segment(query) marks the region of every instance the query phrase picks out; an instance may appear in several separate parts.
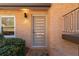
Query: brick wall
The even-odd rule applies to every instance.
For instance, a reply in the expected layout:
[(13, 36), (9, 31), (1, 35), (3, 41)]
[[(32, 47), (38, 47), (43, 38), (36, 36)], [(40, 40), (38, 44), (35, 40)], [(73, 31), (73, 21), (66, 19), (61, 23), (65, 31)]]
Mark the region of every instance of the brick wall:
[(9, 10), (0, 10), (0, 15), (1, 15), (5, 16), (3, 15), (7, 16), (11, 16), (11, 15), (16, 17), (16, 37), (24, 39), (26, 42), (26, 46), (30, 47), (31, 49), (32, 43), (32, 14), (47, 14), (47, 10), (29, 10), (28, 14), (27, 12), (27, 17), (29, 18), (25, 18), (24, 15), (24, 11), (22, 10), (17, 9), (19, 10), (11, 10), (7, 9)]
[(49, 32), (48, 35), (48, 39), (49, 45), (48, 43), (49, 47), (48, 48), (50, 56), (51, 55), (53, 55), (58, 56), (56, 55), (61, 56), (66, 55), (64, 56), (69, 55), (67, 56), (72, 55), (70, 56), (74, 55), (78, 55), (78, 45), (69, 41), (63, 40), (62, 38), (63, 24), (64, 26), (63, 22), (64, 23), (63, 21), (63, 17), (62, 16), (66, 13), (76, 8), (77, 6), (78, 8), (78, 4), (66, 4), (62, 3), (64, 4), (52, 4), (50, 9), (49, 10), (49, 19), (48, 23), (49, 21), (48, 26), (49, 26), (48, 31)]

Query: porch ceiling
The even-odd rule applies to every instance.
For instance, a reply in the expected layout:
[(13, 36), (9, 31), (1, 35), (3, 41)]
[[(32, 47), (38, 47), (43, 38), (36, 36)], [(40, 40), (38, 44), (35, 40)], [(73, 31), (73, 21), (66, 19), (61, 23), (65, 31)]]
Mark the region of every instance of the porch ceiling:
[(0, 3), (0, 9), (17, 9), (24, 8), (37, 9), (48, 9), (50, 7), (50, 3)]

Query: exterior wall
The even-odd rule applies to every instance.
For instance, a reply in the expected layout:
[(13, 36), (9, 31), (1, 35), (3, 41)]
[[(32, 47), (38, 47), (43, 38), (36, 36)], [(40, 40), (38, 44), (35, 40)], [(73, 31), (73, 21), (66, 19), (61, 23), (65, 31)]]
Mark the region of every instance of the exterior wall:
[(28, 10), (30, 11), (26, 14), (28, 15), (27, 19), (25, 18), (24, 17), (24, 11), (20, 10), (0, 10), (0, 15), (5, 15), (10, 16), (11, 15), (16, 17), (16, 37), (24, 39), (26, 42), (26, 46), (30, 48), (31, 48), (32, 44), (31, 45), (32, 41), (32, 16), (31, 18), (32, 14), (47, 14), (47, 11), (41, 10), (43, 11), (35, 10), (37, 11), (32, 10)]
[(48, 41), (49, 45), (48, 43), (49, 47), (48, 48), (50, 56), (51, 55), (53, 55), (58, 56), (56, 55), (60, 56), (64, 56), (62, 55), (68, 56), (72, 55), (70, 56), (75, 55), (73, 56), (78, 55), (78, 45), (69, 41), (63, 40), (62, 37), (63, 25), (64, 21), (63, 23), (63, 17), (62, 16), (68, 12), (76, 8), (77, 6), (78, 8), (78, 4), (52, 4), (50, 9), (49, 10), (49, 19), (48, 23), (49, 21), (48, 26), (49, 26), (48, 30), (49, 32), (48, 37)]

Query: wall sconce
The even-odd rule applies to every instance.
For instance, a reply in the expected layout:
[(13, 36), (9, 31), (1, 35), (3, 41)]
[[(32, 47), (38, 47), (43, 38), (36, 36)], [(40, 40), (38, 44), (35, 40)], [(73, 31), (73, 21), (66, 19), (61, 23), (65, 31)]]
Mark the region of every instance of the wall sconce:
[(24, 18), (27, 18), (28, 16), (29, 9), (25, 8), (23, 8), (19, 10), (23, 11), (24, 15)]
[(24, 12), (24, 17), (27, 18), (27, 14), (25, 13)]

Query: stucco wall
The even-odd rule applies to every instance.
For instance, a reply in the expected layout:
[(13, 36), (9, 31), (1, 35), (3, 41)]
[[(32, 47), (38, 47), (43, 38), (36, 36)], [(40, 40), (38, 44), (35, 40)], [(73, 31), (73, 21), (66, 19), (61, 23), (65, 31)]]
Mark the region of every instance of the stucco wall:
[(35, 10), (37, 11), (33, 10), (29, 10), (28, 14), (27, 12), (28, 18), (26, 18), (28, 19), (24, 18), (24, 11), (22, 10), (0, 10), (0, 15), (11, 16), (11, 15), (16, 17), (16, 37), (24, 39), (26, 42), (26, 46), (31, 48), (32, 44), (31, 45), (32, 41), (32, 14), (47, 14), (47, 10)]
[(50, 55), (54, 55), (56, 56), (59, 55), (57, 56), (66, 55), (78, 55), (78, 45), (73, 43), (69, 41), (63, 40), (61, 34), (62, 36), (63, 27), (64, 23), (63, 25), (64, 21), (63, 23), (63, 17), (62, 16), (66, 13), (76, 8), (77, 6), (78, 8), (78, 4), (52, 4), (50, 9), (49, 10), (49, 22), (48, 20), (49, 24), (48, 22), (49, 29), (48, 30), (49, 32), (48, 37), (48, 41), (49, 45), (48, 43), (49, 47), (48, 46), (49, 53)]

